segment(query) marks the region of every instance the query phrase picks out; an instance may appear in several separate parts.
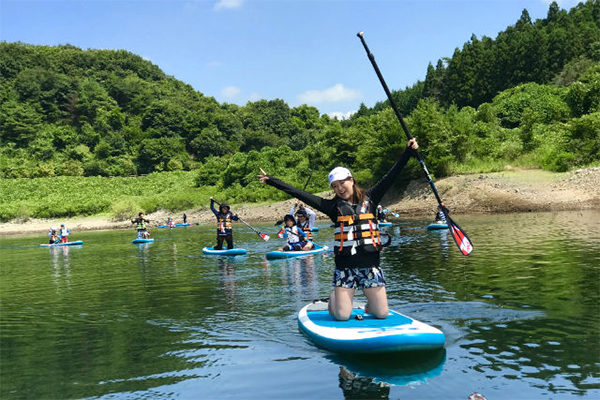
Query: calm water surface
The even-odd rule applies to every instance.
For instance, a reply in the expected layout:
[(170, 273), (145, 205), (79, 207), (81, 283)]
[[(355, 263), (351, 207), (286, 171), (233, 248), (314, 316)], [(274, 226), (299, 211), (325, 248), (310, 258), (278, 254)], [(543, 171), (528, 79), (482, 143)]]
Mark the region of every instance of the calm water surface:
[[(446, 349), (431, 353), (407, 353), (391, 357), (347, 358), (317, 348), (298, 330), (296, 312), (310, 300), (329, 296), (333, 254), (293, 260), (266, 261), (263, 254), (279, 246), (274, 227), (261, 226), (262, 231), (274, 234), (268, 243), (241, 224), (235, 226), (236, 245), (250, 250), (247, 256), (231, 258), (201, 255), (201, 247), (214, 244), (213, 225), (153, 230), (154, 244), (132, 245), (134, 231), (72, 232), (71, 240), (84, 240), (84, 247), (40, 248), (44, 235), (0, 238), (0, 399), (195, 399), (232, 398), (341, 399), (352, 396), (398, 399), (465, 399), (475, 390), (490, 399), (567, 399), (600, 398), (600, 212), (553, 213), (456, 217), (476, 246), (471, 257), (462, 256), (446, 232), (426, 232), (426, 220), (404, 221), (388, 229), (393, 236), (393, 245), (384, 251), (382, 258), (392, 308), (442, 329), (446, 335)], [(329, 245), (333, 234), (324, 221), (315, 240)]]

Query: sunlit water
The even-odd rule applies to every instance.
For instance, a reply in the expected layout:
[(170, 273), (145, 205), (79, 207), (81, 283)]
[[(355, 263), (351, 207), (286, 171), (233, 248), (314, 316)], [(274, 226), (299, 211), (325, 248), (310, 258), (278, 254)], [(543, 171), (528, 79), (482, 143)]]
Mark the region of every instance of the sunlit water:
[[(201, 247), (214, 244), (214, 227), (209, 225), (153, 230), (154, 244), (132, 245), (134, 231), (72, 232), (71, 240), (85, 240), (83, 247), (40, 248), (44, 235), (0, 239), (0, 399), (190, 399), (235, 398), (338, 399), (355, 396), (401, 399), (465, 399), (473, 392), (480, 392), (489, 399), (543, 399), (600, 398), (600, 212), (580, 212), (456, 217), (476, 245), (472, 256), (462, 257), (446, 231), (426, 232), (424, 220), (405, 221), (387, 229), (394, 239), (382, 256), (390, 304), (392, 308), (442, 329), (447, 339), (443, 352), (398, 354), (391, 357), (349, 358), (318, 349), (297, 328), (296, 314), (310, 300), (329, 296), (333, 254), (291, 260), (265, 261), (264, 254), (280, 245), (274, 226), (258, 226), (273, 238), (267, 243), (241, 224), (235, 226), (236, 247), (247, 248), (249, 255), (235, 258), (203, 256)], [(315, 241), (330, 245), (333, 236), (328, 222), (322, 222)]]

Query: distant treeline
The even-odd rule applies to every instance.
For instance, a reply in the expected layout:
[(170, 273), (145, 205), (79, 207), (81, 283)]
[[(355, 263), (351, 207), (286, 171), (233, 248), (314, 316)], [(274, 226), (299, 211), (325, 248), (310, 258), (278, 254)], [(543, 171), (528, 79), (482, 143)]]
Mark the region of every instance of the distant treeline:
[[(70, 45), (52, 47), (0, 41), (0, 177), (7, 179), (62, 176), (125, 176), (164, 171), (197, 170), (195, 184), (226, 191), (236, 200), (260, 200), (274, 197), (274, 191), (259, 185), (255, 178), (258, 166), (301, 187), (314, 169), (308, 190), (325, 190), (327, 170), (339, 164), (349, 166), (364, 185), (374, 182), (395, 161), (407, 141), (386, 100), (370, 108), (363, 105), (351, 119), (340, 121), (321, 114), (317, 108), (305, 105), (292, 107), (279, 99), (249, 102), (244, 106), (221, 104), (166, 74), (147, 60), (123, 50), (83, 50)], [(425, 81), (393, 93), (411, 130), (418, 139), (430, 170), (438, 177), (453, 173), (501, 169), (507, 164), (539, 167), (557, 171), (597, 163), (600, 147), (600, 1), (589, 0), (565, 12), (552, 2), (546, 18), (532, 22), (525, 9), (520, 19), (494, 39), (474, 37), (452, 56), (429, 66)], [(411, 163), (408, 176), (418, 176), (419, 168)]]

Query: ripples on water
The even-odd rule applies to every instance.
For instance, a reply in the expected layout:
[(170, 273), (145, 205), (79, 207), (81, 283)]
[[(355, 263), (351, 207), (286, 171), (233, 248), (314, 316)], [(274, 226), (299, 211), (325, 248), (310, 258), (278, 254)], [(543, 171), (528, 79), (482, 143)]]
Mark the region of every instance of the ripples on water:
[[(296, 313), (307, 301), (329, 296), (333, 254), (308, 258), (267, 262), (262, 255), (280, 245), (275, 238), (265, 243), (245, 227), (236, 227), (236, 245), (249, 249), (248, 256), (229, 258), (202, 256), (201, 248), (214, 242), (212, 226), (154, 231), (155, 244), (131, 245), (131, 231), (73, 233), (73, 239), (85, 240), (84, 247), (38, 248), (43, 237), (20, 237), (0, 240), (0, 356), (0, 397), (4, 399), (35, 398), (171, 399), (214, 398), (338, 398), (357, 396), (400, 398), (465, 398), (476, 390), (491, 399), (600, 397), (599, 361), (600, 349), (599, 212), (456, 217), (476, 245), (472, 257), (460, 255), (447, 231), (426, 232), (427, 221), (410, 221), (388, 228), (393, 240), (382, 256), (391, 308), (443, 329), (447, 339), (443, 352), (402, 354), (391, 357), (349, 358), (319, 350), (297, 329)], [(315, 239), (328, 245), (331, 230), (323, 223)]]

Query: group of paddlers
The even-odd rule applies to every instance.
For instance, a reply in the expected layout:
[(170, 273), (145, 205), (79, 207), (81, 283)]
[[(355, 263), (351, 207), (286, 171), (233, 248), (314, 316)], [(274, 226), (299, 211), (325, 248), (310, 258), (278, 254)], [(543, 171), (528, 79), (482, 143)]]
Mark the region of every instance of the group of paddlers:
[[(379, 222), (385, 221), (385, 212), (379, 203), (411, 156), (415, 155), (418, 145), (415, 139), (411, 139), (400, 157), (388, 172), (370, 189), (364, 190), (356, 183), (350, 170), (344, 167), (335, 167), (328, 175), (329, 184), (334, 193), (333, 199), (326, 199), (296, 188), (268, 174), (261, 168), (258, 177), (261, 183), (270, 185), (289, 194), (299, 200), (282, 221), (280, 236), (287, 239), (287, 244), (279, 249), (283, 251), (307, 251), (313, 247), (312, 232), (315, 216), (313, 209), (321, 212), (328, 216), (334, 224), (334, 239), (335, 269), (332, 281), (333, 290), (328, 301), (330, 315), (339, 320), (348, 320), (352, 312), (352, 300), (356, 289), (362, 289), (367, 298), (366, 311), (378, 318), (386, 318), (389, 312), (383, 272), (380, 267), (380, 253), (383, 247), (380, 237)], [(226, 241), (228, 249), (234, 249), (232, 222), (240, 219), (226, 203), (219, 204), (219, 208), (215, 209), (215, 201), (212, 197), (210, 206), (217, 220), (217, 245), (212, 248), (220, 251)], [(141, 212), (139, 218), (131, 222), (137, 223), (138, 231), (143, 230), (145, 221)], [(436, 221), (446, 222), (441, 207), (436, 216)]]

